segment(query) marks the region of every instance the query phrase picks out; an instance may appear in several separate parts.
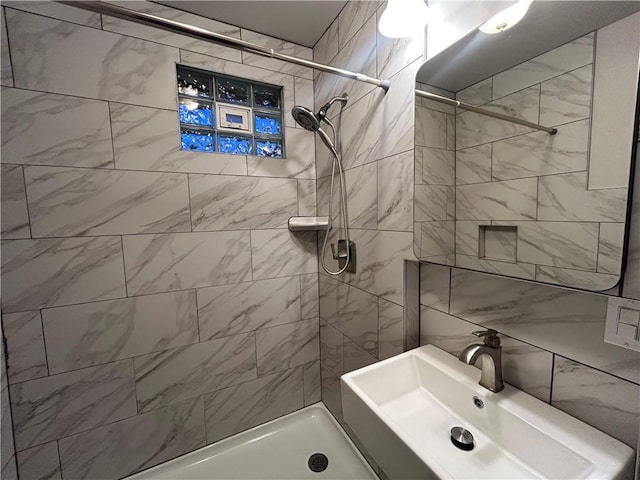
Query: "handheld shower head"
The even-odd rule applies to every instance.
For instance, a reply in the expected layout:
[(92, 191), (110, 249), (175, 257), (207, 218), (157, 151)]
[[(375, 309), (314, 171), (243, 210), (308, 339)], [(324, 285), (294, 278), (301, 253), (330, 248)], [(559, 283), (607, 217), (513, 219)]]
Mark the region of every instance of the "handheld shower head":
[(346, 93), (341, 96), (334, 97), (331, 100), (321, 107), (317, 114), (315, 114), (307, 107), (297, 105), (293, 107), (291, 113), (294, 119), (299, 125), (307, 130), (314, 132), (318, 131), (320, 127), (320, 122), (325, 119), (329, 109), (337, 100), (345, 103), (349, 100)]

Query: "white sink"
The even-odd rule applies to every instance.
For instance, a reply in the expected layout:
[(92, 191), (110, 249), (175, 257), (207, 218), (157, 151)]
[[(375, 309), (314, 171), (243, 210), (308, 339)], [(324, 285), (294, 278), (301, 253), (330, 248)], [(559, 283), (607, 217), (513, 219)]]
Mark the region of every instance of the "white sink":
[[(453, 356), (429, 344), (342, 376), (342, 401), (344, 418), (373, 457), (391, 479), (441, 478), (506, 479), (550, 478), (555, 479), (614, 479), (633, 478), (633, 450), (619, 441), (541, 401), (508, 385), (500, 393), (493, 393), (478, 385), (480, 370), (464, 364)], [(450, 429), (459, 425), (470, 431), (474, 438), (474, 450), (464, 451), (454, 446), (450, 439)], [(481, 408), (476, 407), (475, 396), (485, 405)]]

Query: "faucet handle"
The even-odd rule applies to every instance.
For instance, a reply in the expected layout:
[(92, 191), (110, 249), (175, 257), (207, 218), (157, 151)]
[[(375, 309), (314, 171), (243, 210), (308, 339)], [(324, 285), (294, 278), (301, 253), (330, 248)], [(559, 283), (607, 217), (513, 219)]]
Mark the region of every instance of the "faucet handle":
[(500, 340), (498, 336), (498, 332), (493, 329), (488, 329), (481, 331), (472, 331), (473, 335), (480, 337), (484, 337), (484, 344), (490, 347), (496, 347), (500, 346)]

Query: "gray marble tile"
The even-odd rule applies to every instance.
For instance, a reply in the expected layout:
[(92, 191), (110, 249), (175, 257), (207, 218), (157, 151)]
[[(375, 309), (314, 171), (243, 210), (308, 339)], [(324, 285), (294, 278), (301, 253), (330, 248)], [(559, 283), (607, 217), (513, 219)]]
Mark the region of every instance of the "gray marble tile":
[[(403, 266), (404, 305), (406, 309), (403, 313), (403, 332), (404, 348), (408, 350), (419, 346), (420, 288), (420, 263), (413, 260), (406, 260)], [(379, 306), (381, 300), (379, 299)]]
[[(6, 464), (13, 456), (15, 451), (12, 426), (12, 416), (11, 407), (9, 399), (9, 389), (5, 387), (0, 392), (0, 410), (1, 414), (0, 421), (0, 455), (2, 466), (2, 470), (4, 470)], [(4, 471), (2, 471), (2, 475), (4, 479)]]
[[(492, 118), (472, 112), (466, 111), (456, 116), (456, 149), (461, 149), (530, 132), (532, 129), (514, 123)], [(538, 122), (539, 108), (540, 84), (514, 93), (485, 105), (484, 108), (532, 122)]]
[(138, 412), (146, 412), (233, 385), (248, 381), (256, 378), (256, 354), (254, 333), (247, 333), (203, 342), (134, 358), (134, 363)]
[(7, 364), (7, 371), (10, 384), (47, 376), (48, 374), (47, 362), (40, 311), (28, 311), (24, 312), (3, 315), (3, 330), (6, 338), (8, 355)]
[[(492, 100), (493, 80), (493, 76), (488, 78), (466, 88), (456, 93), (456, 100), (473, 105), (483, 105), (490, 102)], [(460, 113), (463, 110), (459, 110)]]
[(64, 95), (59, 95), (16, 89), (3, 88), (1, 92), (2, 100), (2, 161), (7, 163), (89, 167), (113, 167), (114, 157), (112, 148), (108, 106), (106, 102)]
[(382, 4), (383, 2), (379, 0), (371, 0), (373, 1), (355, 2), (348, 2), (338, 16), (339, 32), (339, 48), (342, 49), (346, 44), (360, 29)]
[[(3, 86), (14, 87), (13, 79), (13, 75), (10, 56), (6, 26), (4, 16), (4, 8), (0, 8), (0, 85)], [(336, 26), (337, 22), (335, 22)]]
[(174, 406), (153, 411), (59, 440), (59, 446), (63, 478), (120, 478), (169, 460), (201, 447), (206, 444), (203, 403), (201, 399), (192, 399)]
[[(369, 352), (376, 356), (378, 349), (378, 315), (377, 298), (369, 293), (322, 274), (320, 280), (320, 312), (321, 318), (329, 323)], [(328, 365), (332, 363), (324, 360)]]
[(542, 83), (541, 88), (540, 111), (540, 123), (547, 125), (558, 125), (577, 120), (590, 118), (591, 112), (591, 103), (593, 72), (593, 66), (590, 64), (554, 78)]
[(30, 238), (31, 234), (29, 219), (29, 214), (27, 209), (26, 192), (22, 167), (17, 165), (0, 165), (1, 191), (1, 233), (3, 239), (11, 239)]
[(563, 74), (593, 62), (595, 34), (591, 33), (520, 64), (493, 77), (493, 98), (499, 98), (523, 88)]
[(253, 176), (281, 177), (290, 178), (315, 179), (316, 172), (315, 168), (314, 139), (314, 133), (298, 128), (285, 128), (286, 145), (285, 158), (281, 158), (248, 156), (247, 161), (248, 175)]
[(304, 405), (307, 406), (321, 401), (321, 371), (320, 362), (318, 359), (317, 361), (309, 363), (303, 366), (304, 371), (303, 375), (304, 395)]
[(606, 293), (605, 291), (610, 289), (616, 286), (620, 279), (620, 275), (615, 275), (563, 268), (559, 267), (543, 266), (538, 265), (536, 269), (535, 279), (541, 282), (548, 283)]
[(453, 187), (436, 185), (415, 185), (415, 192), (414, 207), (415, 211), (414, 216), (416, 222), (430, 222), (447, 220), (448, 200), (450, 197)]
[(204, 396), (207, 437), (207, 443), (212, 443), (287, 414), (304, 407), (303, 378), (303, 366), (285, 371), (265, 376), (248, 382), (223, 389)]
[(301, 312), (300, 319), (315, 318), (319, 316), (319, 295), (318, 274), (313, 273), (311, 274), (304, 274), (299, 276), (301, 285), (300, 286), (300, 300)]
[(3, 2), (3, 5), (11, 8), (65, 21), (95, 28), (101, 28), (101, 21), (100, 14), (61, 4), (56, 2), (46, 1), (17, 1), (11, 1)]
[(11, 455), (6, 462), (2, 467), (0, 471), (0, 475), (2, 475), (2, 478), (6, 480), (18, 480), (18, 475), (16, 465), (16, 460), (15, 455)]
[(443, 149), (447, 149), (447, 119), (448, 115), (442, 112), (432, 109), (420, 106), (416, 106), (415, 129), (415, 145)]
[(344, 373), (344, 356), (343, 347), (345, 338), (343, 334), (329, 323), (320, 318), (320, 359), (325, 366), (331, 369), (334, 374), (339, 376)]
[(121, 361), (20, 383), (10, 387), (12, 410), (16, 448), (20, 450), (122, 419), (136, 414), (135, 394), (132, 364), (131, 360)]
[(476, 257), (479, 257), (480, 253), (480, 232), (482, 227), (491, 224), (487, 221), (476, 221), (456, 220), (456, 254), (469, 255)]
[(456, 181), (456, 154), (451, 151), (427, 147), (422, 147), (416, 146), (415, 152), (416, 158), (416, 168), (420, 167), (421, 174), (418, 178), (416, 170), (416, 183), (421, 183), (433, 185), (455, 185)]
[[(394, 39), (385, 37), (378, 30), (376, 44), (377, 74), (377, 78), (386, 78), (392, 76), (407, 65), (416, 60), (422, 58), (425, 48), (425, 30), (415, 34), (408, 38)], [(382, 7), (377, 10), (377, 23), (379, 24), (380, 18), (384, 10)]]
[(490, 182), (492, 173), (492, 148), (493, 144), (485, 144), (474, 147), (459, 150), (455, 152), (455, 181), (456, 185), (473, 184), (477, 183)]
[(236, 230), (268, 228), (286, 228), (288, 218), (297, 214), (297, 181), (293, 179), (257, 178), (226, 176), (198, 175), (193, 174), (188, 176), (193, 230), (198, 231)]
[(57, 441), (54, 441), (21, 451), (16, 454), (17, 467), (22, 479), (35, 480), (62, 480), (61, 474)]
[(379, 324), (378, 328), (379, 344), (377, 357), (381, 360), (400, 354), (404, 351), (404, 330), (403, 307), (387, 301), (383, 299), (378, 299), (378, 318)]
[(337, 54), (339, 50), (338, 29), (339, 21), (334, 20), (318, 41), (313, 48), (313, 58), (316, 63), (329, 63)]
[(344, 347), (344, 372), (347, 373), (359, 369), (377, 362), (377, 358), (373, 356), (355, 343), (345, 338)]
[(589, 120), (584, 120), (560, 126), (557, 134), (552, 136), (544, 132), (536, 132), (498, 141), (493, 144), (493, 153), (492, 174), (494, 180), (506, 180), (510, 179), (571, 172), (577, 172), (586, 170), (587, 164), (589, 137)]
[(325, 405), (336, 418), (338, 421), (342, 421), (342, 403), (340, 379), (325, 365), (321, 361), (321, 370), (322, 400)]
[(587, 190), (587, 172), (579, 172), (539, 177), (538, 220), (563, 221), (606, 222), (624, 222), (626, 215), (626, 205), (628, 192), (628, 188), (617, 188), (598, 190)]
[(48, 309), (42, 311), (44, 331), (46, 341), (48, 363), (51, 375), (53, 374), (163, 350), (193, 343), (198, 340), (198, 330), (195, 291), (182, 291), (169, 293), (136, 297)]
[(316, 234), (311, 232), (304, 232), (292, 233), (287, 230), (280, 229), (276, 230), (251, 230), (251, 247), (253, 279), (257, 280), (317, 272), (318, 267), (316, 255), (317, 249)]
[[(414, 157), (413, 151), (411, 150), (376, 162), (378, 170), (377, 179), (378, 177), (377, 211), (378, 229), (412, 231), (413, 213), (412, 189), (407, 187), (412, 184)], [(382, 178), (382, 184), (379, 183)]]
[(532, 264), (528, 264), (523, 262), (514, 263), (478, 258), (477, 255), (469, 255), (457, 254), (455, 260), (455, 266), (457, 267), (514, 277), (524, 279), (535, 280), (536, 276), (536, 266)]
[(251, 332), (257, 329), (293, 322), (300, 320), (300, 281), (298, 277), (285, 277), (281, 278), (198, 289), (197, 294), (199, 331), (201, 340), (228, 336), (240, 333)]
[(24, 311), (44, 307), (57, 306), (122, 297), (126, 295), (125, 290), (121, 242), (119, 237), (97, 237), (99, 238), (72, 239), (9, 240), (2, 242), (3, 298), (3, 312)]
[[(243, 28), (241, 31), (241, 36), (242, 40), (272, 49), (279, 53), (309, 60), (312, 60), (313, 54), (312, 50), (313, 49), (248, 30)], [(242, 63), (262, 68), (268, 70), (284, 73), (309, 79), (313, 79), (313, 72), (311, 68), (306, 67), (259, 55), (243, 52), (242, 55)]]
[[(104, 15), (102, 19), (103, 29), (109, 31), (162, 44), (184, 49), (238, 62), (241, 62), (241, 51), (214, 43), (194, 39), (190, 37), (173, 33), (117, 18)], [(214, 20), (166, 6), (144, 1), (130, 1), (112, 2), (137, 11), (154, 15), (167, 19), (191, 25), (234, 38), (240, 38), (240, 28)]]
[(7, 24), (10, 43), (15, 85), (22, 88), (158, 107), (176, 110), (175, 81), (175, 63), (179, 61), (179, 53), (177, 49), (142, 40), (17, 11), (7, 11)]
[(123, 242), (128, 294), (146, 294), (241, 282), (250, 279), (251, 275), (250, 241), (248, 232), (200, 232), (196, 233), (124, 236)]
[(538, 182), (537, 178), (521, 179), (460, 186), (456, 188), (456, 218), (462, 220), (536, 220), (536, 203)]
[(258, 374), (262, 375), (275, 372), (318, 360), (320, 356), (319, 341), (319, 325), (318, 318), (257, 330), (255, 335), (256, 343), (257, 366)]
[(600, 226), (598, 254), (598, 266), (597, 271), (603, 273), (607, 273), (616, 275), (620, 274), (624, 243), (624, 235), (625, 225), (622, 223), (602, 223)]
[(297, 193), (298, 199), (297, 203), (298, 211), (298, 215), (303, 216), (316, 216), (317, 212), (317, 202), (316, 200), (317, 184), (316, 180), (309, 180), (297, 179)]
[(121, 104), (111, 103), (110, 110), (116, 168), (124, 169), (187, 172), (234, 175), (247, 175), (246, 157), (242, 156), (180, 150), (180, 132), (178, 119), (176, 113), (172, 111)]
[(186, 175), (169, 173), (96, 170), (83, 168), (76, 169), (53, 167), (30, 167), (25, 167), (25, 177), (33, 237), (55, 237), (173, 232), (190, 231), (189, 188)]
[(620, 379), (557, 355), (554, 364), (552, 405), (597, 428), (625, 443), (632, 448), (636, 448), (640, 429), (640, 386)]
[(421, 252), (423, 256), (430, 257), (444, 255), (449, 255), (455, 253), (455, 221), (437, 220), (439, 221), (433, 221), (421, 223)]
[(426, 306), (445, 312), (449, 312), (450, 277), (452, 271), (449, 267), (433, 264), (420, 264), (420, 304)]

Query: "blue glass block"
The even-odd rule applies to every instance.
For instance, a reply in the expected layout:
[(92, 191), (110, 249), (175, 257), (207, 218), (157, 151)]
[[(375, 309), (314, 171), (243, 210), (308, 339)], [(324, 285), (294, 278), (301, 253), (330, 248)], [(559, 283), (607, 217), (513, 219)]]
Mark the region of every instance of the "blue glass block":
[(211, 126), (215, 126), (215, 115), (211, 104), (209, 103), (186, 99), (180, 99), (179, 104), (179, 113), (180, 123), (187, 124)]
[(273, 141), (256, 139), (256, 150), (258, 156), (271, 157), (282, 158), (282, 145), (280, 141)]
[(278, 135), (281, 133), (280, 119), (272, 117), (266, 116), (261, 115), (256, 113), (255, 118), (255, 132), (259, 134)]
[(209, 152), (215, 152), (215, 135), (213, 132), (185, 129), (181, 129), (181, 150), (191, 150)]
[(184, 69), (179, 68), (177, 73), (178, 91), (180, 94), (199, 97), (211, 98), (211, 82), (212, 78), (210, 76)]
[(218, 151), (222, 153), (241, 155), (248, 155), (252, 153), (251, 139), (244, 137), (234, 136), (218, 135)]
[(270, 108), (279, 109), (280, 105), (281, 89), (278, 89), (266, 86), (260, 85), (254, 85), (254, 106), (264, 108)]
[(218, 99), (227, 102), (245, 104), (249, 104), (249, 84), (242, 82), (225, 78), (216, 78), (217, 84), (217, 91)]

